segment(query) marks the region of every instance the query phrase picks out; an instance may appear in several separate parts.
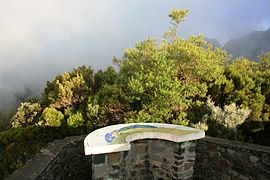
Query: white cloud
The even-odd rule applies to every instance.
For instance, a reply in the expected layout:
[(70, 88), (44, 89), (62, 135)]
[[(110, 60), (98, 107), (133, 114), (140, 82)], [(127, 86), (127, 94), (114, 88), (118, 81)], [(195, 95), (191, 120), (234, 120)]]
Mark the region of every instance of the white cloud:
[(190, 9), (190, 13), (186, 20), (182, 25), (180, 30), (182, 35), (202, 33), (208, 37), (213, 38), (218, 38), (224, 41), (231, 37), (246, 33), (257, 28), (266, 28), (269, 24), (269, 12), (270, 2), (266, 0), (230, 0), (226, 1), (216, 0), (190, 0), (186, 1), (172, 0), (168, 1), (160, 0), (138, 0), (134, 1), (120, 0), (0, 0), (0, 100), (8, 92), (12, 93), (16, 90), (19, 90), (25, 86), (35, 87), (44, 85), (46, 80), (52, 79), (56, 74), (66, 70), (70, 70), (74, 67), (84, 64), (91, 65), (96, 69), (103, 68), (110, 64), (113, 56), (121, 56), (124, 49), (133, 45), (137, 40), (141, 40), (148, 36), (155, 37), (160, 37), (169, 25), (167, 14), (173, 7)]

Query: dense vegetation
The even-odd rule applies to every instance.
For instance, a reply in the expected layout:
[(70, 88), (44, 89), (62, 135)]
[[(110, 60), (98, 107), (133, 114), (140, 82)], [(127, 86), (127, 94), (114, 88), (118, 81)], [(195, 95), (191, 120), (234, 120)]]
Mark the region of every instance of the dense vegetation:
[(254, 62), (244, 58), (232, 59), (224, 50), (214, 47), (200, 36), (194, 36), (184, 39), (177, 35), (178, 27), (189, 11), (175, 9), (170, 14), (172, 26), (159, 44), (155, 39), (147, 39), (136, 44), (134, 48), (127, 49), (121, 59), (114, 59), (115, 67), (109, 67), (105, 70), (101, 70), (95, 73), (90, 67), (82, 66), (75, 69), (71, 72), (66, 72), (57, 76), (53, 81), (48, 82), (41, 99), (36, 100), (32, 99), (21, 103), (10, 123), (12, 129), (0, 133), (1, 162), (0, 177), (4, 176), (19, 167), (45, 144), (53, 139), (75, 134), (88, 133), (93, 129), (111, 124), (137, 122), (171, 123), (196, 127), (205, 130), (208, 135), (258, 143), (265, 145), (270, 145), (268, 123), (270, 119), (270, 52), (260, 57), (260, 62)]

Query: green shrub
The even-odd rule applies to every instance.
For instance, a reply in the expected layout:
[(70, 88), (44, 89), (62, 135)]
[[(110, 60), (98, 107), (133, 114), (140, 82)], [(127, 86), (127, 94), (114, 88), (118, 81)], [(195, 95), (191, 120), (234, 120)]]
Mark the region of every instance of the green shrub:
[(68, 119), (67, 120), (67, 125), (72, 127), (76, 127), (74, 128), (81, 126), (85, 125), (84, 124), (84, 120), (83, 116), (81, 112), (78, 111), (74, 114), (70, 115)]
[(24, 127), (12, 128), (8, 130), (0, 132), (0, 179), (2, 179), (21, 167), (45, 146), (50, 142), (56, 139), (61, 139), (67, 136), (85, 134), (90, 132), (94, 129), (77, 128), (69, 127), (51, 127), (47, 126), (42, 127), (30, 126), (28, 127)]
[(29, 159), (40, 150), (40, 148), (45, 144), (41, 142), (46, 140), (40, 139), (39, 136), (40, 136), (40, 132), (38, 128), (34, 127), (27, 127), (25, 128), (13, 128), (9, 130), (1, 132), (0, 133), (0, 157), (1, 163), (0, 168), (0, 179), (1, 179), (20, 167)]
[(206, 114), (203, 118), (201, 123), (206, 124), (208, 125), (208, 129), (207, 133), (212, 136), (233, 139), (241, 139), (241, 135), (239, 131), (238, 132), (237, 127), (245, 122), (248, 117), (250, 113), (250, 109), (242, 109), (238, 107), (234, 104), (227, 105), (222, 109), (219, 107), (214, 105), (214, 103), (209, 100), (207, 102), (207, 106), (210, 110), (210, 114)]
[(54, 108), (45, 108), (41, 115), (39, 125), (44, 125), (53, 127), (57, 127), (61, 126), (62, 122), (64, 118), (64, 115), (59, 111), (58, 111)]
[(48, 106), (53, 107), (60, 109), (70, 106), (77, 103), (81, 103), (84, 99), (86, 97), (90, 94), (91, 94), (94, 88), (94, 85), (93, 70), (89, 67), (82, 66), (75, 69), (71, 72), (70, 73), (66, 72), (57, 76), (52, 82), (47, 81), (47, 85), (44, 91), (43, 96), (42, 103), (48, 107)]
[(38, 116), (39, 118), (42, 109), (40, 104), (38, 102), (28, 101), (29, 102), (25, 102), (21, 103), (17, 110), (15, 114), (12, 118), (10, 122), (12, 127), (24, 127), (33, 125), (37, 125), (38, 121)]

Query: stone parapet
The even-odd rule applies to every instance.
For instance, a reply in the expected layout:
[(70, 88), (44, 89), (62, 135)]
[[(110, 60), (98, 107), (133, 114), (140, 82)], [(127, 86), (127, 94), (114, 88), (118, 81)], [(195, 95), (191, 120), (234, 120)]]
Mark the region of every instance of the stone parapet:
[(74, 136), (70, 137), (60, 140), (56, 140), (52, 143), (51, 143), (32, 159), (33, 160), (28, 161), (24, 167), (16, 171), (8, 177), (7, 176), (6, 180), (40, 180), (71, 179), (91, 179), (91, 156), (84, 156), (84, 150), (83, 141), (86, 136)]
[(221, 179), (232, 180), (236, 179), (245, 180), (263, 180), (270, 179), (270, 147), (261, 146), (259, 145), (240, 142), (236, 141), (232, 141), (225, 139), (207, 137), (198, 141), (196, 154), (196, 160), (194, 168), (195, 173), (194, 174), (194, 179), (211, 180)]
[[(238, 179), (242, 180), (249, 179), (253, 180), (270, 179), (270, 147), (217, 138), (208, 137), (187, 143), (176, 143), (164, 140), (146, 139), (131, 142), (131, 147), (130, 151), (126, 151), (90, 156), (85, 156), (83, 149), (83, 141), (86, 136), (76, 136), (54, 141), (39, 154), (38, 154), (21, 169), (15, 172), (7, 178), (12, 180), (51, 179), (91, 179), (93, 166), (93, 171), (103, 173), (104, 177), (111, 177), (113, 179), (125, 179), (129, 177), (132, 179), (180, 179), (184, 176), (190, 180), (193, 173), (193, 179), (203, 180), (220, 179), (229, 180)], [(102, 176), (95, 176), (96, 179), (103, 178)]]

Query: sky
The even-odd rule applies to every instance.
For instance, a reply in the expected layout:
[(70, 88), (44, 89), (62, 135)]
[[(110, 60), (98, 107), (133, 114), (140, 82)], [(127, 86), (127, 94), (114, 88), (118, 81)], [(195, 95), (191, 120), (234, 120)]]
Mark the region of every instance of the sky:
[(111, 64), (113, 56), (121, 58), (126, 48), (133, 47), (135, 43), (148, 37), (160, 39), (170, 25), (168, 15), (171, 9), (175, 8), (190, 9), (189, 15), (180, 27), (180, 34), (184, 37), (191, 35), (201, 34), (208, 38), (215, 38), (224, 43), (231, 38), (238, 37), (254, 30), (264, 30), (270, 28), (270, 0), (264, 0), (175, 0), (72, 0), (0, 0), (0, 111), (14, 101), (14, 94), (25, 94), (25, 88), (29, 88), (38, 97), (48, 80), (52, 80), (56, 75), (65, 71), (70, 71), (74, 68), (82, 65), (91, 66), (96, 70), (105, 68)]

